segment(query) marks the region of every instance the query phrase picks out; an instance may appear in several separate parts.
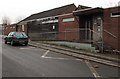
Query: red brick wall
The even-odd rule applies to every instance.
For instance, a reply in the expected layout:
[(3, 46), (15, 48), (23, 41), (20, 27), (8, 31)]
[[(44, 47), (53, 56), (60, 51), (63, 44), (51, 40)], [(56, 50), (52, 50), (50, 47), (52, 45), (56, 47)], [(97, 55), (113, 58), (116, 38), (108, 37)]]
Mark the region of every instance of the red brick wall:
[[(74, 17), (73, 14), (67, 14), (69, 15), (64, 15), (59, 17), (59, 34), (58, 38), (59, 40), (63, 40), (74, 41), (79, 40), (79, 30), (77, 31), (73, 29), (79, 28), (79, 21), (78, 17)], [(72, 18), (76, 19), (72, 22), (62, 22), (64, 21), (62, 20), (68, 18)], [(71, 30), (68, 30), (69, 29)]]
[(7, 35), (11, 32), (16, 31), (16, 25), (12, 24), (14, 25), (9, 25), (5, 26), (4, 31), (4, 35)]
[(120, 46), (120, 42), (118, 41), (120, 41), (119, 37), (120, 39), (119, 33), (120, 35), (120, 30), (119, 32), (120, 29), (117, 28), (119, 28), (118, 24), (120, 24), (118, 21), (118, 19), (120, 19), (120, 17), (118, 18), (119, 17), (111, 17), (111, 13), (116, 12), (118, 12), (118, 7), (113, 7), (115, 8), (108, 8), (104, 10), (104, 15), (103, 16), (104, 20), (103, 25), (103, 29), (109, 32), (115, 36), (118, 38), (116, 38), (114, 37), (108, 33), (104, 31), (103, 34), (104, 42), (109, 45), (113, 47), (115, 49), (120, 49), (119, 44)]
[[(14, 24), (10, 25), (5, 26), (4, 31), (4, 35), (7, 35), (11, 32), (16, 31), (16, 25)], [(20, 24), (17, 29), (19, 30), (17, 31), (23, 32), (25, 32), (27, 35), (27, 24), (25, 24), (24, 27), (25, 27), (24, 31), (22, 31), (22, 26)]]

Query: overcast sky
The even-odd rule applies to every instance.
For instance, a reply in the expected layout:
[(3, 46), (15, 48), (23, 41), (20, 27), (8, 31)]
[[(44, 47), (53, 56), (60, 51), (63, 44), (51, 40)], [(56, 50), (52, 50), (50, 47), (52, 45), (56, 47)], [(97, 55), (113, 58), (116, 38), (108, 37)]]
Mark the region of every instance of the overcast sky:
[(101, 7), (106, 8), (108, 7), (117, 5), (120, 0), (0, 0), (0, 23), (3, 23), (1, 22), (2, 18), (2, 17), (6, 16), (9, 17), (12, 22), (12, 23), (16, 22), (16, 21), (18, 17), (23, 18), (27, 17), (32, 14), (40, 12), (51, 9), (58, 7), (59, 7), (70, 4), (74, 3), (76, 6), (81, 5), (83, 5), (91, 7)]

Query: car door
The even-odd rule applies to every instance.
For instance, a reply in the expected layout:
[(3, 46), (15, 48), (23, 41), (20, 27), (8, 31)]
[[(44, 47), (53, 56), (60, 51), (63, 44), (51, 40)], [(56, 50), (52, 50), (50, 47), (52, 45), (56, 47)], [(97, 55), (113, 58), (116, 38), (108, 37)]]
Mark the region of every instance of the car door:
[(8, 35), (6, 39), (8, 42), (11, 42), (13, 34), (13, 32), (12, 32), (9, 34)]

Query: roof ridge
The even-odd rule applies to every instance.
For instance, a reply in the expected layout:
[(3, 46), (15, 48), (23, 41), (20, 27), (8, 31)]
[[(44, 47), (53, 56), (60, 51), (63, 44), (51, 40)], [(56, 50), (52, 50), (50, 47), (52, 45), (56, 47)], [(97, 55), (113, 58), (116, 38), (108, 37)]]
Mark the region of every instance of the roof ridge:
[[(22, 20), (23, 21), (34, 19), (36, 19), (44, 17), (54, 16), (59, 15), (65, 12), (65, 10), (70, 8), (72, 8), (65, 13), (67, 13), (74, 10), (74, 8), (77, 8), (75, 4), (73, 3), (71, 4), (66, 5), (59, 7), (55, 8), (44, 11), (38, 13), (32, 14), (26, 18)], [(20, 22), (21, 22), (21, 21), (20, 21)]]
[(39, 13), (49, 12), (49, 11), (61, 8), (66, 7), (72, 5), (76, 6), (75, 7), (77, 6), (73, 3), (71, 4), (65, 5), (60, 7), (54, 8), (47, 10), (40, 12), (34, 14), (30, 14), (32, 15), (41, 14)]

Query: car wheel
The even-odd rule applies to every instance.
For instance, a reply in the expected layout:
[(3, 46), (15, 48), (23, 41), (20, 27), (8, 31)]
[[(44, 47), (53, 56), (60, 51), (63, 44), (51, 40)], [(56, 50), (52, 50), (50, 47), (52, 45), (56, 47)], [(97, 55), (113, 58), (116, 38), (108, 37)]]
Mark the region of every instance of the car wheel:
[(14, 45), (14, 41), (12, 41), (9, 43), (13, 46)]
[(6, 39), (4, 43), (7, 44), (7, 43)]
[(29, 45), (28, 44), (28, 42), (25, 42), (25, 46)]

